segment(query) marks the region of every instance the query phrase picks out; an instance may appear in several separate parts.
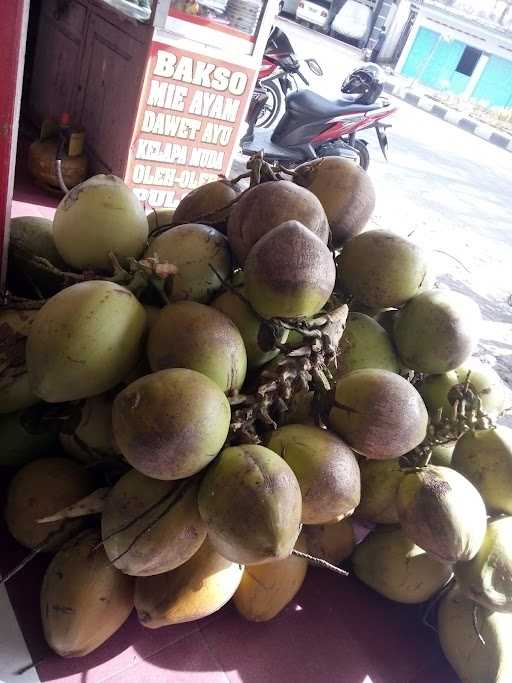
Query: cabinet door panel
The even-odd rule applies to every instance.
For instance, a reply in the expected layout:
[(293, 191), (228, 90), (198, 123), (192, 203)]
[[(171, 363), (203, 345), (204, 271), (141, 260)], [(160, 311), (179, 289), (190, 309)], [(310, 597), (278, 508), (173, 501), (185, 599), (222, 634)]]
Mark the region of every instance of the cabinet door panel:
[(72, 1), (66, 14), (60, 19), (56, 19), (54, 13), (47, 11), (52, 8), (45, 5), (41, 14), (30, 91), (30, 106), (32, 116), (38, 124), (47, 117), (59, 117), (64, 112), (69, 112), (73, 117), (75, 113), (76, 97), (80, 70), (81, 36), (85, 20), (85, 7)]
[(43, 11), (47, 16), (52, 17), (55, 22), (61, 27), (61, 30), (65, 31), (72, 36), (78, 41), (80, 41), (84, 31), (85, 27), (87, 11), (86, 7), (75, 0), (73, 0), (67, 5), (65, 9), (59, 9), (59, 0), (43, 0)]
[(133, 123), (136, 112), (146, 49), (143, 45), (100, 17), (95, 16), (91, 18), (88, 30), (80, 85), (82, 102), (80, 120), (86, 131), (87, 145), (93, 156), (93, 164), (118, 175), (123, 175), (130, 143)]

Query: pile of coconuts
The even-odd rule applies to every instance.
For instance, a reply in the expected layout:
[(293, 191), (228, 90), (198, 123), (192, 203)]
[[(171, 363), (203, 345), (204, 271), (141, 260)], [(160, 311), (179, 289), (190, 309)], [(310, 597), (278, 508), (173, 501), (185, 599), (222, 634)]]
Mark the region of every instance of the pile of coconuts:
[(370, 178), (353, 163), (333, 156), (288, 171), (253, 158), (245, 178), (208, 183), (187, 195), (175, 211), (145, 213), (128, 187), (117, 177), (98, 175), (77, 186), (59, 203), (53, 222), (29, 217), (12, 220), (8, 283), (0, 313), (0, 464), (12, 470), (4, 517), (11, 535), (31, 553), (53, 553), (41, 587), (41, 619), (47, 644), (62, 657), (83, 657), (104, 643), (135, 609), (143, 627), (156, 628), (203, 618), (232, 600), (241, 615), (252, 621), (270, 621), (296, 596), (311, 564), (340, 565), (386, 598), (404, 603), (424, 603), (446, 656), (464, 683), (510, 683), (512, 677), (512, 432), (497, 421), (505, 406), (505, 387), (492, 368), (472, 356), (479, 338), (479, 306), (463, 295), (434, 285), (427, 252), (390, 231), (367, 229), (376, 198)]

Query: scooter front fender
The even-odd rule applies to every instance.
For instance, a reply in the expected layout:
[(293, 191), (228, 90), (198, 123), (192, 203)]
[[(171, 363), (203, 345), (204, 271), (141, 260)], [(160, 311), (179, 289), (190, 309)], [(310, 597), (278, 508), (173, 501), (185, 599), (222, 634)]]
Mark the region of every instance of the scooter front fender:
[(383, 124), (375, 123), (375, 129), (376, 133), (382, 153), (387, 162), (388, 158), (387, 153), (388, 149), (388, 140), (386, 132), (386, 128), (391, 127), (391, 124)]

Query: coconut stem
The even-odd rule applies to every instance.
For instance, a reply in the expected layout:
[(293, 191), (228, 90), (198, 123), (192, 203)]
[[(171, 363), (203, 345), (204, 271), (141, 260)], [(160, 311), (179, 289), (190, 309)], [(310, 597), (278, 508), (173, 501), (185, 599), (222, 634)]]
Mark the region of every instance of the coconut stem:
[(281, 164), (276, 164), (276, 170), (280, 173), (284, 173), (293, 177), (297, 176), (298, 174), (299, 173), (295, 169), (291, 169), (286, 167)]
[(37, 300), (33, 300), (13, 295), (9, 292), (5, 291), (6, 292), (0, 292), (0, 309), (21, 310), (38, 310), (44, 305), (45, 301), (44, 299)]
[[(236, 177), (230, 180), (227, 181), (233, 186), (240, 182), (241, 180), (249, 178), (251, 176), (251, 172), (249, 171), (243, 173)], [(223, 175), (222, 178), (224, 178)]]
[(56, 513), (37, 520), (37, 523), (48, 523), (85, 516), (102, 513), (105, 506), (105, 501), (110, 490), (110, 487), (103, 487), (96, 490), (92, 493), (73, 504), (61, 510)]
[(424, 625), (437, 633), (437, 628), (429, 620), (432, 613), (442, 598), (452, 586), (455, 582), (455, 577), (452, 575), (445, 583), (428, 603), (422, 618), (422, 623)]
[[(245, 194), (249, 191), (250, 187), (236, 196), (235, 198), (222, 207), (214, 209), (214, 210), (196, 217), (194, 221), (195, 223), (214, 224), (219, 222), (222, 214), (236, 204), (241, 198)], [(174, 221), (170, 223), (159, 226), (153, 229), (150, 234), (150, 241), (170, 229), (182, 224), (182, 223)]]
[(450, 258), (460, 265), (468, 274), (471, 274), (471, 271), (458, 259), (451, 254), (442, 250), (436, 249), (433, 250), (436, 252), (442, 254), (449, 257)]
[[(267, 319), (262, 317), (253, 307), (251, 303), (243, 293), (222, 277), (212, 264), (208, 264), (210, 268), (225, 288), (240, 298), (262, 325), (269, 327), (267, 328), (295, 331), (304, 337), (320, 339), (323, 333), (322, 330), (332, 321), (332, 317), (329, 312), (324, 315), (314, 319), (288, 318), (275, 318)], [(275, 348), (285, 351), (288, 350), (290, 356), (304, 355), (301, 349), (290, 349), (286, 344), (282, 344), (277, 341), (278, 333), (276, 330), (275, 339)]]
[(13, 676), (21, 676), (26, 673), (32, 669), (38, 669), (39, 665), (46, 661), (47, 655), (41, 657), (37, 660), (33, 661), (19, 669), (13, 672)]
[(306, 560), (316, 566), (320, 568), (327, 569), (333, 572), (343, 576), (347, 576), (350, 574), (346, 571), (324, 560), (298, 550), (293, 549), (291, 554)]
[(63, 530), (71, 523), (75, 520), (67, 519), (59, 526), (59, 528), (49, 533), (44, 540), (32, 549), (30, 553), (19, 563), (5, 575), (0, 578), (0, 586), (6, 583), (11, 579), (33, 560), (39, 553), (44, 552), (56, 537), (62, 534)]
[[(263, 182), (276, 181), (280, 180), (279, 173), (283, 172), (294, 176), (296, 171), (285, 168), (279, 164), (273, 165), (264, 160), (262, 152), (258, 152), (249, 159), (246, 165), (249, 170), (229, 181), (231, 185), (236, 185), (240, 180), (250, 178), (250, 185), (232, 200), (223, 206), (205, 214), (198, 216), (193, 221), (197, 223), (214, 224), (220, 222), (222, 215), (236, 204), (249, 190)], [(153, 239), (167, 230), (180, 225), (178, 221), (155, 227), (150, 233), (150, 239)]]
[[(310, 328), (315, 321), (305, 322), (299, 328), (301, 332), (305, 332), (305, 345), (299, 349), (292, 350), (272, 369), (264, 369), (260, 377), (260, 382), (253, 393), (237, 400), (238, 406), (232, 413), (229, 441), (240, 443), (260, 443), (261, 439), (258, 430), (261, 426), (276, 429), (296, 394), (300, 392), (313, 390), (319, 406), (323, 404), (321, 397), (330, 391), (331, 374), (328, 366), (335, 361), (337, 348), (345, 327), (348, 310), (347, 306), (342, 306), (316, 321), (319, 328)], [(285, 321), (272, 321), (276, 323)]]
[(448, 399), (452, 406), (450, 411), (440, 409), (430, 422), (425, 440), (415, 449), (408, 454), (406, 467), (425, 467), (429, 463), (433, 448), (438, 445), (442, 445), (456, 440), (467, 431), (478, 430), (494, 429), (495, 425), (491, 417), (482, 410), (481, 398), (470, 383), (471, 371), (468, 371), (464, 382), (454, 386), (449, 392)]
[(476, 636), (483, 646), (485, 646), (486, 642), (481, 633), (479, 629), (477, 619), (478, 615), (477, 613), (479, 605), (476, 602), (473, 606), (472, 613), (472, 617), (473, 625), (475, 632)]
[(45, 541), (45, 543), (41, 544), (34, 549), (17, 565), (5, 575), (0, 578), (0, 585), (7, 583), (11, 579), (28, 564), (41, 552), (43, 551), (45, 546), (47, 545), (48, 541)]
[(246, 304), (257, 319), (261, 322), (268, 322), (258, 314), (252, 306), (250, 302), (242, 293), (239, 288), (234, 287), (231, 283), (221, 276), (215, 267), (209, 262), (209, 267), (222, 284), (224, 288), (236, 295), (239, 298)]
[[(43, 276), (50, 276), (50, 291), (63, 289), (76, 283), (100, 279), (110, 281), (121, 285), (128, 289), (138, 296), (148, 288), (153, 289), (158, 295), (163, 304), (169, 303), (166, 293), (166, 285), (169, 278), (178, 271), (173, 264), (159, 263), (156, 258), (139, 261), (133, 258), (127, 258), (128, 268), (123, 268), (114, 252), (109, 253), (109, 257), (112, 267), (112, 272), (110, 276), (92, 271), (85, 271), (78, 273), (63, 271), (56, 267), (47, 260), (39, 256), (33, 254), (17, 241), (13, 240), (10, 246), (10, 253), (18, 269), (28, 274), (33, 273)], [(14, 308), (22, 310), (27, 310), (41, 308), (46, 300), (33, 301), (12, 296), (4, 292), (0, 306), (2, 308)]]
[[(196, 223), (204, 223), (209, 224), (219, 222), (220, 218), (225, 212), (231, 208), (251, 189), (262, 182), (275, 181), (279, 180), (278, 173), (282, 171), (293, 175), (294, 172), (279, 166), (274, 167), (264, 160), (262, 151), (254, 155), (248, 160), (246, 165), (249, 170), (229, 181), (232, 185), (236, 185), (240, 180), (250, 178), (250, 185), (233, 199), (225, 205), (212, 211), (194, 218)], [(173, 222), (154, 228), (150, 234), (150, 238), (152, 239), (169, 229), (175, 227), (181, 223)]]
[(33, 253), (22, 244), (19, 240), (13, 239), (9, 245), (9, 255), (18, 267), (23, 267), (25, 273), (33, 272), (52, 276), (64, 286), (89, 279), (86, 274), (67, 271), (62, 271), (46, 259)]

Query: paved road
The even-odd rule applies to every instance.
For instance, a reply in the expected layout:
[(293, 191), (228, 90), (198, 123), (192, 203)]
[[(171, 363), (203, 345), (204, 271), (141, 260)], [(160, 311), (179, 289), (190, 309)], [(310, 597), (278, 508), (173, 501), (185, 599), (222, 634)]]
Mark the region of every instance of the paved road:
[(324, 77), (317, 77), (309, 72), (306, 67), (303, 72), (311, 82), (311, 86), (326, 97), (335, 97), (339, 96), (340, 87), (344, 79), (356, 65), (360, 63), (360, 51), (355, 48), (315, 31), (307, 29), (286, 18), (279, 17), (275, 23), (286, 32), (299, 59), (316, 58), (324, 72)]
[(412, 233), (411, 238), (428, 248), (445, 252), (433, 251), (433, 263), (442, 283), (472, 296), (479, 304), (485, 321), (482, 333), (480, 352), (488, 355), (512, 389), (512, 309), (508, 302), (512, 290), (512, 154), (500, 149), (422, 111), (400, 102), (390, 137), (390, 159), (388, 163), (382, 160), (376, 141), (370, 137), (371, 168), (370, 173), (376, 184), (378, 201), (373, 221), (380, 227), (394, 229), (404, 235)]
[[(390, 150), (389, 162), (384, 162), (373, 131), (368, 134), (371, 163), (369, 171), (377, 189), (377, 207), (372, 221), (375, 226), (396, 231), (431, 249), (433, 266), (443, 284), (469, 294), (479, 303), (485, 320), (479, 352), (487, 356), (512, 389), (512, 308), (508, 302), (512, 289), (512, 154), (496, 147), (397, 99), (399, 110), (393, 119), (393, 129), (389, 132)], [(292, 22), (279, 20), (281, 27), (287, 32), (298, 55), (303, 58), (314, 56), (325, 70), (324, 78), (311, 77), (312, 87), (325, 96), (336, 97), (344, 77), (358, 62), (358, 52), (334, 40), (298, 26)]]

